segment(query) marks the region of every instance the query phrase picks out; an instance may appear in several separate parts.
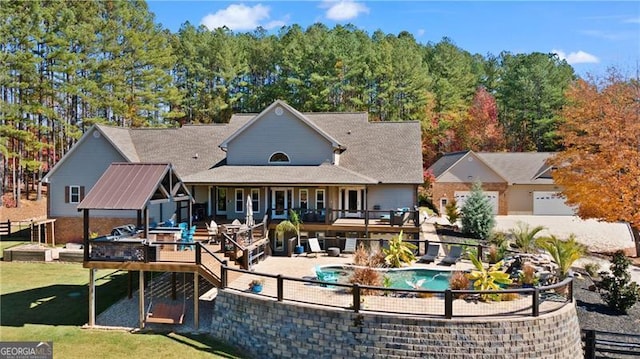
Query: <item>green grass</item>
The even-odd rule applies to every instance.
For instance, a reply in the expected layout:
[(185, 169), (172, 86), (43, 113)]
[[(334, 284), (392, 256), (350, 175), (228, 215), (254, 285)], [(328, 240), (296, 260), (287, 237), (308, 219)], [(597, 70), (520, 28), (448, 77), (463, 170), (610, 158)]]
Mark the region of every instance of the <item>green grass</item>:
[[(0, 262), (0, 341), (54, 341), (54, 357), (59, 358), (123, 358), (151, 356), (155, 358), (173, 358), (178, 357), (201, 358), (240, 358), (239, 352), (204, 335), (192, 335), (146, 332), (132, 333), (120, 331), (88, 330), (79, 328), (88, 321), (88, 284), (89, 270), (77, 264)], [(99, 270), (96, 277), (96, 311), (100, 313), (126, 294), (127, 286), (127, 272)]]
[(0, 259), (2, 259), (3, 258), (4, 250), (12, 247), (17, 245), (26, 243), (28, 242), (20, 241), (6, 241), (2, 240), (4, 241), (0, 241)]

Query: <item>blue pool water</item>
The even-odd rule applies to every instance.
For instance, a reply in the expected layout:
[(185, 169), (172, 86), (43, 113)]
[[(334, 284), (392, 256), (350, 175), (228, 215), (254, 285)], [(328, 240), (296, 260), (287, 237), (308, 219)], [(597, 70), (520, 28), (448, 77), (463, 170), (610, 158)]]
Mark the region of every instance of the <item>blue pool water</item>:
[[(415, 283), (423, 279), (420, 289), (437, 290), (444, 290), (449, 288), (449, 279), (452, 271), (442, 271), (430, 269), (418, 268), (412, 268), (408, 269), (381, 269), (381, 275), (390, 277), (391, 283), (391, 287), (401, 289), (410, 289), (414, 288), (406, 282)], [(349, 266), (333, 265), (317, 267), (317, 271), (321, 271), (322, 273), (336, 276), (341, 283), (347, 283), (350, 276), (352, 275), (354, 268)]]

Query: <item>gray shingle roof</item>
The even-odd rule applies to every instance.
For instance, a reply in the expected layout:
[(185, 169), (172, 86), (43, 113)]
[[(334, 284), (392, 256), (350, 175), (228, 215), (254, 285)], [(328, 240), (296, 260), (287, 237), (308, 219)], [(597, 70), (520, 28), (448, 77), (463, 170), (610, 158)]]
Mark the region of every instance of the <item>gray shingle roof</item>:
[[(312, 183), (359, 183), (422, 184), (421, 128), (418, 122), (368, 122), (366, 113), (303, 113), (306, 118), (347, 149), (340, 155), (339, 166), (305, 166), (304, 173), (291, 173), (289, 177), (280, 176), (277, 172), (282, 171), (284, 167), (278, 165), (276, 170), (270, 170), (271, 166), (243, 166), (238, 168), (223, 165), (227, 154), (217, 146), (257, 115), (255, 114), (234, 114), (228, 124), (198, 125), (190, 125), (172, 129), (116, 129), (105, 126), (100, 126), (107, 137), (129, 157), (141, 162), (170, 162), (185, 182), (192, 183), (196, 182), (217, 183), (232, 175), (245, 180), (234, 183), (262, 180), (269, 178), (278, 183), (301, 183), (308, 180)], [(308, 179), (309, 174), (319, 176), (316, 180)], [(297, 178), (295, 182), (287, 178)], [(243, 170), (251, 173), (245, 175)], [(332, 182), (331, 176), (336, 176)]]
[(183, 179), (187, 183), (219, 183), (234, 184), (238, 183), (257, 184), (307, 184), (311, 185), (332, 184), (350, 184), (354, 185), (371, 184), (377, 184), (377, 180), (360, 175), (339, 166), (328, 164), (316, 166), (222, 166), (211, 169), (188, 176)]
[(480, 158), (497, 171), (512, 184), (552, 184), (554, 180), (547, 178), (535, 178), (543, 172), (545, 168), (549, 168), (544, 162), (554, 153), (544, 152), (513, 152), (509, 153), (505, 152), (496, 153), (480, 152), (476, 153)]
[[(507, 180), (509, 184), (553, 184), (553, 179), (539, 176), (544, 174), (548, 168), (545, 162), (554, 153), (544, 152), (473, 152), (499, 175)], [(463, 157), (472, 151), (464, 151), (445, 154), (429, 168), (433, 173), (436, 178), (448, 170)]]
[(437, 178), (445, 172), (456, 163), (470, 151), (464, 151), (462, 152), (454, 152), (445, 154), (441, 157), (433, 164), (427, 169)]

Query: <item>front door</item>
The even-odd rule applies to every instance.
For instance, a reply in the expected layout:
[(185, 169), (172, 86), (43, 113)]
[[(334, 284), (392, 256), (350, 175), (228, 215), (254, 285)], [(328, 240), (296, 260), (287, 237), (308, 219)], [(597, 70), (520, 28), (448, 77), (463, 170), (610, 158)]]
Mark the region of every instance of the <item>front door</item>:
[(273, 188), (272, 191), (272, 201), (271, 205), (272, 211), (272, 219), (286, 219), (291, 202), (291, 189), (281, 188)]
[(216, 210), (216, 214), (219, 215), (226, 215), (227, 194), (227, 188), (223, 187), (217, 187), (217, 193)]
[(345, 189), (343, 197), (343, 201), (345, 213), (345, 217), (360, 217), (361, 214), (360, 211), (362, 207), (362, 198), (361, 193), (362, 193), (360, 189)]

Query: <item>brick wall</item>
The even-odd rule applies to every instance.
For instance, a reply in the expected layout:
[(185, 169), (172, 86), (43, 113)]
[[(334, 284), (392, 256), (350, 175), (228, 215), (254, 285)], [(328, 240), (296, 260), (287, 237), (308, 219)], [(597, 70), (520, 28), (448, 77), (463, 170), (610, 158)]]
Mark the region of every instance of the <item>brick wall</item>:
[[(80, 243), (83, 239), (83, 217), (57, 217), (55, 224), (55, 240), (56, 244), (60, 244), (70, 242)], [(118, 226), (126, 224), (135, 223), (135, 219), (129, 218), (108, 218), (90, 217), (90, 232), (97, 232), (99, 236), (110, 234), (112, 228)]]
[(211, 335), (241, 348), (248, 354), (257, 358), (404, 358), (410, 357), (431, 358), (449, 357), (464, 358), (582, 358), (582, 353), (579, 323), (574, 305), (567, 305), (557, 311), (536, 318), (456, 319), (451, 320), (441, 319), (397, 317), (302, 306), (221, 290), (218, 294), (213, 315)]
[[(447, 198), (449, 202), (454, 198), (455, 191), (471, 191), (473, 183), (434, 183), (432, 187), (432, 199), (435, 206), (439, 207), (441, 198)], [(508, 207), (506, 195), (506, 191), (508, 186), (506, 183), (482, 183), (483, 191), (496, 191), (499, 193), (498, 204), (498, 215), (507, 215), (508, 211)]]

